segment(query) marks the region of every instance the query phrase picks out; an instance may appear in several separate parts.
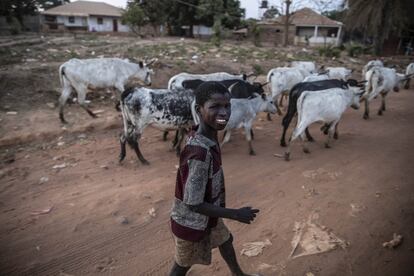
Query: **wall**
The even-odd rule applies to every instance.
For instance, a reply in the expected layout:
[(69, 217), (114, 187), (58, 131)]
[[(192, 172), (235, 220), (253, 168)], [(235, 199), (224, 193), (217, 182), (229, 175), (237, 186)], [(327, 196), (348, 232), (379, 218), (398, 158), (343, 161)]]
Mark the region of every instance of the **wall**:
[[(112, 32), (114, 31), (113, 26), (113, 19), (116, 19), (118, 23), (118, 32), (129, 32), (129, 27), (126, 25), (122, 25), (121, 20), (120, 18), (108, 17), (101, 16), (103, 17), (95, 16), (90, 16), (89, 19), (89, 31), (106, 32)], [(98, 24), (98, 18), (102, 18), (103, 20), (102, 24)]]

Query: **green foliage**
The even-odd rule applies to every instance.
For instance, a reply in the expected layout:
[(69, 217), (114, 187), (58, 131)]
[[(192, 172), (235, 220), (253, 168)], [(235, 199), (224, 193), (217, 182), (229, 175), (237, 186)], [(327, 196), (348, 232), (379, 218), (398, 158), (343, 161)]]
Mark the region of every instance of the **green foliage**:
[(212, 26), (215, 22), (217, 17), (220, 17), (222, 26), (232, 29), (240, 25), (241, 19), (244, 15), (244, 10), (240, 8), (240, 2), (235, 0), (199, 0), (199, 8), (196, 13), (196, 18), (203, 24), (207, 26)]
[(123, 24), (127, 24), (135, 34), (140, 35), (140, 28), (145, 25), (148, 21), (144, 12), (144, 11), (138, 3), (134, 2), (128, 2), (128, 5), (125, 13), (123, 14), (121, 19)]
[(277, 16), (281, 14), (277, 8), (273, 6), (272, 6), (264, 12), (263, 17), (263, 18), (267, 19), (271, 19), (276, 17)]
[(341, 53), (341, 52), (340, 48), (332, 46), (333, 45), (328, 45), (325, 47), (319, 47), (318, 50), (320, 56), (331, 57), (339, 58)]
[(252, 36), (254, 45), (258, 47), (262, 46), (261, 45), (260, 39), (262, 31), (262, 30), (258, 24), (253, 20), (249, 21), (249, 25), (248, 29)]
[(11, 28), (10, 31), (12, 35), (16, 35), (20, 33), (21, 33), (22, 29), (22, 26), (19, 21), (16, 17), (12, 17), (11, 19), (11, 23), (10, 24)]
[(211, 42), (217, 47), (220, 47), (221, 42), (222, 38), (222, 28), (221, 21), (220, 19), (216, 19), (214, 24), (213, 27), (213, 34), (211, 38)]
[(373, 47), (368, 46), (368, 47), (363, 45), (363, 44), (352, 42), (350, 42), (344, 45), (344, 46), (347, 52), (350, 57), (357, 57), (363, 54), (367, 54), (371, 52), (372, 48)]
[(261, 65), (257, 64), (253, 64), (252, 69), (253, 67), (253, 71), (255, 75), (260, 75), (265, 74), (265, 72), (263, 68), (262, 69)]

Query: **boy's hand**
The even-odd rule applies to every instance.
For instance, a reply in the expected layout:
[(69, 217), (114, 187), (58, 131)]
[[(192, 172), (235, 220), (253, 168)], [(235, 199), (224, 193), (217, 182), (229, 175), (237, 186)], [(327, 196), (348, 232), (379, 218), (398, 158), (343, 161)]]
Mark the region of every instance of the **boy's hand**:
[(237, 209), (235, 210), (235, 214), (234, 219), (240, 222), (244, 223), (249, 224), (253, 221), (256, 216), (256, 212), (257, 213), (260, 211), (257, 209), (252, 209), (252, 207), (242, 207), (244, 208)]

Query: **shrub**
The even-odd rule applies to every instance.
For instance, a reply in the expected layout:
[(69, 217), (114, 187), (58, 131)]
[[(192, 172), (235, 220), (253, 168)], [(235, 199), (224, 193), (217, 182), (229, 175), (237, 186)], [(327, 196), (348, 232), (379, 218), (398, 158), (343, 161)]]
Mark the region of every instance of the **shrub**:
[(333, 45), (327, 45), (326, 47), (322, 47), (318, 48), (318, 51), (320, 56), (331, 57), (339, 58), (341, 53), (341, 52), (340, 48), (332, 46)]
[(265, 72), (261, 66), (262, 65), (257, 64), (253, 64), (253, 66), (252, 67), (255, 75), (261, 75), (265, 73)]

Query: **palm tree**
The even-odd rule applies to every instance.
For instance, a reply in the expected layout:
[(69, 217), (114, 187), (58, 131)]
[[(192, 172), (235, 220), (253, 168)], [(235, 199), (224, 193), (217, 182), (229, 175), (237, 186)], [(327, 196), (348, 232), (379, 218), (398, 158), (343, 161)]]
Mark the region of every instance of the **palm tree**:
[(374, 49), (376, 56), (381, 54), (384, 41), (389, 35), (391, 31), (401, 29), (404, 24), (406, 14), (402, 8), (406, 0), (345, 0), (344, 5), (348, 7), (348, 11), (345, 20), (346, 25), (352, 30), (358, 29), (363, 30), (370, 34), (374, 39)]

